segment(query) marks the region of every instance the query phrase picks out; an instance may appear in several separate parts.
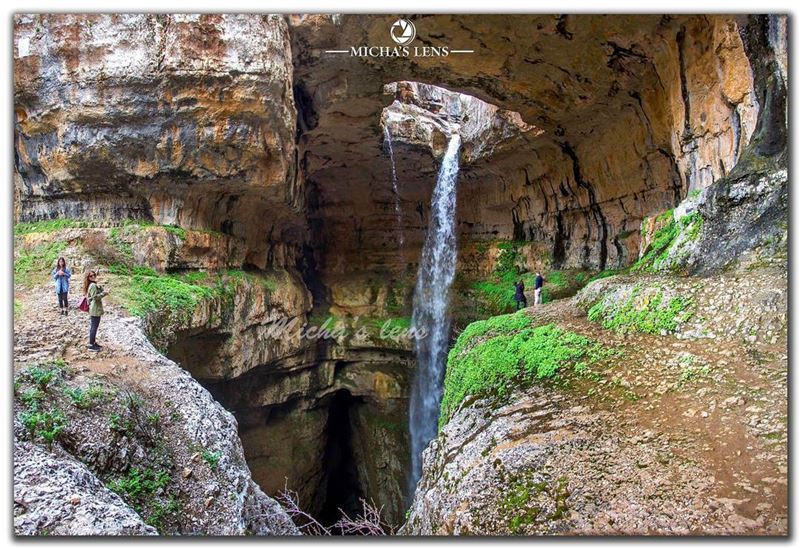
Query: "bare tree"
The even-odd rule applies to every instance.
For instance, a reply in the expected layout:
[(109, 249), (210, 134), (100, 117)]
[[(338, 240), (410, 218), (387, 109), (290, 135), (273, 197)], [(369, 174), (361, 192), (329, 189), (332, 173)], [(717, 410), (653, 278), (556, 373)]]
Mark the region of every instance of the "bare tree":
[(345, 535), (381, 536), (393, 533), (393, 528), (382, 521), (381, 514), (384, 507), (377, 508), (374, 504), (374, 502), (368, 503), (361, 497), (362, 511), (356, 518), (349, 517), (344, 511), (340, 509), (342, 516), (333, 526), (341, 531)]
[(340, 509), (342, 516), (336, 523), (329, 527), (324, 526), (311, 515), (300, 507), (298, 493), (289, 489), (286, 483), (284, 489), (276, 498), (284, 507), (286, 511), (303, 534), (326, 536), (330, 536), (337, 532), (346, 535), (381, 536), (393, 533), (393, 528), (383, 521), (381, 515), (383, 507), (378, 508), (372, 503), (367, 503), (364, 499), (360, 499), (362, 506), (362, 512), (353, 519)]
[(286, 511), (295, 523), (300, 531), (305, 534), (327, 536), (332, 535), (331, 531), (320, 523), (312, 516), (308, 513), (302, 510), (299, 504), (299, 498), (297, 492), (288, 489), (288, 479), (285, 483), (284, 490), (279, 493), (276, 498), (284, 507)]

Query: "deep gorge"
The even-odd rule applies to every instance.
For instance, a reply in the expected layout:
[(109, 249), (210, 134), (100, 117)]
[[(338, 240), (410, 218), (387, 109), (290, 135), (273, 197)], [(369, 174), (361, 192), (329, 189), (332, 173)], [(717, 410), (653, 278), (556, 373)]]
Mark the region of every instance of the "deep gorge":
[[(408, 404), (417, 364), (413, 342), (380, 339), (382, 323), (410, 321), (421, 254), (432, 217), (432, 192), (453, 131), (460, 136), (458, 199), (454, 228), (459, 246), (450, 313), (457, 330), (484, 316), (471, 287), (494, 272), (509, 241), (520, 256), (520, 268), (595, 272), (631, 266), (641, 255), (644, 220), (676, 206), (689, 196), (786, 148), (786, 90), (772, 16), (424, 15), (411, 17), (421, 43), (474, 47), (475, 55), (440, 59), (355, 58), (325, 54), (325, 50), (388, 42), (392, 16), (332, 15), (58, 15), (15, 15), (15, 220), (24, 223), (60, 218), (88, 219), (115, 225), (134, 219), (178, 227), (190, 234), (179, 242), (143, 236), (134, 245), (137, 261), (165, 272), (220, 272), (237, 268), (262, 281), (237, 286), (229, 297), (204, 302), (185, 320), (162, 333), (150, 321), (151, 337), (235, 416), (252, 479), (270, 496), (287, 486), (298, 492), (302, 507), (329, 525), (344, 511), (357, 514), (361, 497), (376, 502), (392, 526), (402, 525), (414, 494), (407, 484), (412, 461)], [(319, 340), (269, 334), (284, 318), (319, 326), (327, 321), (347, 326), (347, 335)]]

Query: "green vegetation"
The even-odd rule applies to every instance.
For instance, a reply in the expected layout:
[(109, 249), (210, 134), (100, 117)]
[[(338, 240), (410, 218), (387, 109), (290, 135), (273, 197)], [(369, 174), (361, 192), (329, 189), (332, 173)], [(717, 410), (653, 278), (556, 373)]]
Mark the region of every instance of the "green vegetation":
[(161, 533), (165, 533), (165, 522), (167, 518), (173, 517), (179, 514), (181, 510), (181, 506), (176, 495), (171, 493), (165, 505), (157, 500), (153, 500), (151, 506), (150, 515), (145, 519), (145, 523), (154, 527)]
[[(569, 494), (567, 478), (561, 477), (551, 485), (546, 478), (529, 473), (508, 483), (506, 494), (500, 502), (499, 507), (501, 514), (507, 517), (509, 530), (513, 535), (524, 533), (524, 526), (532, 524), (537, 521), (550, 521), (559, 519), (565, 516), (568, 511), (566, 502)], [(552, 512), (546, 511), (545, 506), (551, 500), (556, 504)]]
[(41, 402), (44, 398), (44, 392), (37, 388), (31, 388), (23, 391), (19, 394), (19, 398), (28, 408), (32, 409), (36, 409)]
[(525, 384), (536, 379), (546, 379), (555, 377), (562, 366), (568, 363), (584, 362), (591, 364), (612, 355), (613, 351), (590, 339), (564, 330), (552, 324), (531, 328), (529, 319), (523, 312), (510, 315), (494, 317), (484, 321), (473, 323), (462, 333), (449, 353), (441, 407), (440, 427), (445, 424), (452, 414), (468, 396), (505, 396), (514, 385)]
[(217, 467), (220, 459), (222, 455), (222, 453), (218, 451), (213, 451), (203, 450), (202, 454), (202, 458), (209, 466), (214, 471)]
[(63, 241), (56, 241), (52, 242), (46, 242), (37, 244), (30, 248), (22, 247), (18, 249), (17, 256), (14, 262), (14, 274), (15, 282), (28, 286), (49, 276), (57, 261), (67, 247), (67, 243)]
[(162, 470), (156, 471), (149, 468), (142, 469), (134, 467), (130, 469), (126, 475), (108, 483), (107, 487), (124, 498), (128, 500), (136, 502), (144, 496), (153, 495), (160, 489), (166, 488), (170, 481), (170, 476), (168, 472)]
[(185, 325), (199, 304), (204, 301), (217, 300), (221, 301), (223, 314), (232, 309), (234, 296), (237, 288), (243, 283), (261, 287), (268, 292), (276, 291), (279, 282), (277, 278), (254, 274), (240, 270), (229, 270), (219, 274), (211, 274), (204, 272), (172, 273), (158, 273), (148, 267), (127, 267), (124, 263), (111, 266), (110, 271), (115, 274), (115, 286), (112, 293), (117, 300), (129, 313), (143, 318), (160, 319), (151, 323), (150, 336), (156, 345), (163, 346), (162, 335), (169, 332), (171, 326)]
[(180, 240), (185, 241), (186, 239), (186, 230), (178, 226), (174, 225), (162, 225), (165, 230), (170, 233), (178, 237)]
[(600, 300), (588, 310), (588, 317), (590, 321), (602, 323), (603, 327), (621, 332), (636, 331), (653, 334), (671, 333), (675, 331), (679, 324), (689, 320), (692, 316), (691, 307), (691, 300), (680, 297), (673, 297), (665, 302), (664, 294), (661, 289), (643, 294), (641, 287), (636, 286), (628, 298), (620, 301), (611, 299), (607, 297)]
[(24, 371), (23, 376), (38, 386), (41, 391), (47, 391), (48, 386), (52, 383), (60, 381), (63, 377), (65, 366), (64, 361), (59, 359), (34, 365), (29, 367)]
[(113, 413), (109, 415), (109, 428), (111, 431), (126, 435), (132, 432), (134, 428), (133, 422), (119, 413)]
[(215, 297), (215, 292), (213, 288), (202, 285), (200, 280), (188, 278), (181, 275), (168, 274), (160, 275), (154, 272), (141, 272), (130, 275), (127, 285), (122, 289), (123, 305), (131, 314), (142, 317), (153, 313), (166, 312), (178, 316), (188, 316), (203, 299), (209, 299)]
[(37, 404), (34, 408), (20, 413), (20, 419), (30, 435), (31, 439), (36, 439), (37, 435), (46, 443), (48, 447), (52, 447), (53, 442), (59, 437), (66, 427), (68, 423), (67, 418), (62, 410), (55, 408), (44, 411), (39, 410)]
[(471, 289), (476, 295), (481, 315), (494, 315), (509, 312), (515, 308), (513, 284), (521, 278), (527, 287), (532, 282), (533, 276), (529, 274), (523, 275), (522, 269), (519, 265), (521, 258), (520, 249), (525, 242), (510, 241), (498, 243), (500, 251), (494, 271), (489, 279), (472, 283)]
[(70, 400), (73, 405), (80, 409), (89, 409), (95, 407), (105, 399), (107, 394), (102, 386), (94, 384), (86, 388), (74, 387), (68, 387), (64, 388), (64, 393)]
[(141, 515), (147, 524), (156, 528), (160, 533), (164, 533), (166, 527), (165, 523), (169, 518), (174, 517), (180, 512), (181, 507), (175, 492), (169, 492), (166, 502), (159, 499), (159, 494), (166, 490), (171, 482), (170, 474), (165, 469), (143, 468), (132, 467), (125, 475), (112, 480), (107, 483), (107, 487), (119, 495)]
[(681, 387), (699, 377), (707, 377), (710, 373), (710, 369), (708, 364), (700, 365), (696, 363), (696, 358), (691, 355), (685, 355), (680, 358), (680, 364), (681, 370), (678, 381), (678, 386)]
[[(523, 266), (524, 262), (521, 251), (526, 242), (508, 241), (497, 244), (500, 251), (494, 271), (485, 279), (460, 281), (474, 298), (464, 312), (456, 314), (462, 325), (480, 317), (491, 316), (513, 312), (516, 308), (514, 283), (521, 280), (524, 284), (529, 295), (532, 291), (535, 284), (535, 273), (526, 271)], [(590, 271), (582, 269), (543, 270), (544, 284), (541, 295), (543, 303), (573, 296), (588, 283), (596, 278)], [(604, 275), (612, 275), (618, 271), (608, 271)], [(529, 298), (528, 306), (534, 304)]]
[[(24, 406), (24, 410), (19, 415), (20, 420), (28, 432), (32, 441), (38, 439), (45, 442), (50, 449), (55, 440), (59, 438), (68, 425), (68, 419), (62, 410), (57, 407), (52, 399), (47, 397), (47, 391), (52, 385), (63, 382), (66, 370), (64, 360), (53, 360), (53, 361), (36, 364), (29, 367), (18, 376), (14, 383), (14, 394)], [(50, 409), (44, 409), (47, 401), (51, 401)], [(28, 387), (23, 389), (24, 383), (29, 383)]]
[(35, 233), (48, 233), (69, 228), (81, 228), (93, 226), (92, 222), (88, 221), (71, 219), (55, 219), (32, 222), (23, 222), (14, 224), (14, 235), (21, 235)]
[[(631, 271), (648, 271), (652, 272), (659, 271), (674, 249), (679, 241), (688, 242), (695, 241), (699, 238), (703, 225), (703, 218), (699, 213), (693, 212), (682, 217), (678, 221), (674, 221), (674, 210), (670, 209), (657, 217), (656, 223), (666, 223), (656, 231), (646, 254), (644, 255), (631, 266)], [(678, 238), (681, 234), (685, 235), (682, 240)], [(643, 238), (645, 227), (642, 223)]]
[[(97, 420), (106, 415), (112, 433), (110, 441), (108, 432), (98, 431), (101, 440), (118, 443), (120, 434), (129, 438), (130, 446), (136, 448), (136, 465), (121, 475), (114, 471), (104, 469), (96, 470), (110, 489), (122, 496), (142, 517), (147, 523), (157, 528), (160, 532), (175, 531), (180, 506), (176, 490), (167, 489), (173, 481), (170, 472), (174, 467), (161, 427), (161, 417), (159, 412), (147, 407), (145, 402), (136, 392), (126, 391), (117, 399), (118, 392), (111, 386), (99, 384), (95, 381), (83, 386), (74, 385), (75, 372), (61, 359), (29, 366), (14, 377), (15, 412), (31, 441), (45, 444), (50, 450), (69, 430), (69, 437), (62, 442), (63, 448), (80, 458), (73, 450), (75, 443), (82, 443), (89, 430), (97, 430)], [(219, 456), (212, 453), (209, 458), (218, 460)], [(105, 404), (107, 409), (95, 409)], [(54, 391), (54, 385), (62, 388)]]

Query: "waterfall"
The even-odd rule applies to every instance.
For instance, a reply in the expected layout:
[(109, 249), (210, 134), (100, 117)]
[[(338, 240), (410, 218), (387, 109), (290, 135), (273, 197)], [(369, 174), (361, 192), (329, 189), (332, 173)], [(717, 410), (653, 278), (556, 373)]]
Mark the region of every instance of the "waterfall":
[(422, 470), (422, 452), (431, 439), (436, 435), (445, 366), (449, 339), (450, 319), (448, 308), (450, 287), (454, 277), (457, 251), (455, 225), (456, 199), (456, 181), (459, 167), (458, 158), (461, 138), (456, 134), (452, 134), (442, 163), (432, 197), (430, 219), (418, 271), (413, 306), (412, 326), (427, 333), (427, 337), (415, 339), (415, 351), (417, 359), (417, 369), (410, 398), (409, 424), (411, 443), (412, 468), (409, 477), (409, 497), (412, 497)]
[(397, 178), (395, 159), (394, 158), (391, 134), (386, 124), (384, 126), (384, 134), (390, 158), (392, 177), (392, 186), (394, 197), (394, 205), (397, 228), (399, 236), (399, 242), (398, 247), (402, 249), (404, 242), (404, 236), (402, 226), (402, 218), (399, 193)]

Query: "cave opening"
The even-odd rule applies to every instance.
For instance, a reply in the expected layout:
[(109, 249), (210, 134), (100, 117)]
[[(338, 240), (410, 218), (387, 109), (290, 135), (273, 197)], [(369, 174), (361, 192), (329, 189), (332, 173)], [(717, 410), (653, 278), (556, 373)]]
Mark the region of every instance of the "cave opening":
[(325, 437), (327, 441), (324, 454), (322, 469), (327, 472), (327, 481), (323, 488), (324, 500), (318, 518), (323, 525), (331, 526), (342, 517), (342, 512), (351, 517), (357, 516), (361, 508), (360, 499), (364, 498), (364, 491), (358, 469), (356, 455), (353, 444), (354, 439), (351, 413), (354, 407), (363, 403), (362, 399), (354, 396), (347, 390), (341, 389), (334, 394), (329, 406)]

